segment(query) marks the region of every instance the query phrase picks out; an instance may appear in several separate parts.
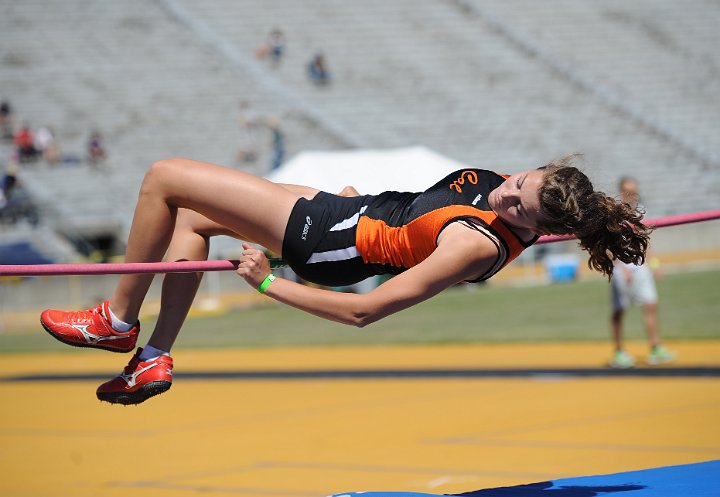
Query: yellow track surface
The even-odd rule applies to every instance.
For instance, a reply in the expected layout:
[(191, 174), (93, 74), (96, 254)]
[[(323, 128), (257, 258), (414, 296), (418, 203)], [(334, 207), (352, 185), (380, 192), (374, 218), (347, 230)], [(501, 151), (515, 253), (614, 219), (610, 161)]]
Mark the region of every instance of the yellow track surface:
[[(94, 391), (99, 381), (6, 381), (23, 375), (106, 373), (108, 378), (122, 368), (129, 357), (84, 349), (62, 354), (0, 355), (0, 495), (5, 497), (68, 496), (178, 497), (187, 495), (226, 496), (321, 496), (342, 491), (376, 490), (451, 493), (580, 475), (609, 473), (720, 458), (720, 377), (665, 378), (534, 378), (248, 379), (201, 380), (181, 377), (182, 373), (210, 371), (271, 371), (568, 367), (597, 367), (607, 360), (609, 347), (607, 343), (356, 348), (313, 348), (209, 351), (179, 350), (175, 353), (177, 380), (170, 391), (134, 408), (97, 402)], [(720, 366), (720, 341), (669, 343), (681, 355), (674, 367)], [(635, 342), (630, 349), (642, 358), (645, 345)]]

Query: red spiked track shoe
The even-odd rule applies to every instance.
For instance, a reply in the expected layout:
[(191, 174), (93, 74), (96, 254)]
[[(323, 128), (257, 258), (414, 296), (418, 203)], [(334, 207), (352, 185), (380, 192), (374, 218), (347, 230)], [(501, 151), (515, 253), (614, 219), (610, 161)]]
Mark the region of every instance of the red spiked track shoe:
[(163, 355), (147, 361), (140, 361), (140, 355), (143, 348), (138, 348), (135, 354), (119, 376), (101, 385), (96, 392), (99, 400), (117, 404), (130, 405), (142, 403), (149, 398), (167, 391), (172, 385), (173, 358)]
[(45, 330), (55, 338), (60, 341), (71, 346), (97, 348), (117, 352), (129, 352), (135, 347), (140, 328), (139, 321), (131, 330), (124, 332), (119, 332), (113, 329), (111, 325), (108, 300), (91, 309), (71, 312), (48, 309), (41, 314), (41, 323)]

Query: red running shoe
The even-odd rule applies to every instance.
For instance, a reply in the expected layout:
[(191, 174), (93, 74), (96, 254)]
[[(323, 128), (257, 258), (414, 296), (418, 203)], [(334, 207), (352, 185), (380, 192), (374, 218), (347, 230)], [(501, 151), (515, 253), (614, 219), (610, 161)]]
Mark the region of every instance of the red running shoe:
[(140, 329), (139, 321), (131, 330), (124, 332), (118, 332), (112, 328), (109, 316), (108, 300), (92, 309), (74, 312), (69, 312), (54, 310), (45, 310), (41, 315), (40, 321), (45, 330), (58, 340), (72, 346), (98, 348), (115, 352), (130, 352), (135, 346)]
[(119, 376), (101, 385), (96, 392), (99, 400), (117, 404), (129, 405), (142, 403), (149, 398), (167, 391), (172, 386), (172, 377), (173, 359), (169, 356), (160, 356), (154, 359), (146, 361), (140, 361), (140, 355), (143, 348), (138, 348), (135, 354)]

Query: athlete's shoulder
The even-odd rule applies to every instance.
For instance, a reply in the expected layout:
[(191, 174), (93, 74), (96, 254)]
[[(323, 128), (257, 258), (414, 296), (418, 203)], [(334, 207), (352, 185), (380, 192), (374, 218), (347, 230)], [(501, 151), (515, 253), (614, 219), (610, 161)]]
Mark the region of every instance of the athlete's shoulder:
[(442, 185), (461, 194), (464, 185), (476, 185), (482, 188), (494, 188), (507, 179), (507, 176), (499, 174), (493, 171), (470, 167), (457, 170), (448, 175), (435, 186)]
[(460, 178), (462, 177), (467, 178), (471, 177), (478, 178), (499, 178), (506, 179), (509, 175), (496, 172), (496, 171), (478, 168), (470, 167), (459, 169), (447, 175), (446, 178)]
[(469, 166), (464, 168), (458, 169), (448, 174), (448, 177), (460, 175), (464, 173), (469, 174), (472, 172), (478, 175), (487, 175), (504, 176), (494, 171), (480, 168)]

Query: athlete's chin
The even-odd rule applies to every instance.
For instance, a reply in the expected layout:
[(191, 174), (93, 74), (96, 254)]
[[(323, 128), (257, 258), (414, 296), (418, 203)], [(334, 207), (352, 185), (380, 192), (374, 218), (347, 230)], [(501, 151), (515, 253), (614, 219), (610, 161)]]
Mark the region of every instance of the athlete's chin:
[(506, 225), (513, 229), (518, 230), (524, 230), (529, 228), (521, 225), (524, 223), (519, 223), (517, 219), (511, 216), (506, 215), (506, 213), (501, 210), (495, 212), (500, 220)]
[(487, 198), (487, 202), (491, 209), (497, 214), (499, 214), (496, 201), (497, 190), (494, 190), (489, 193)]

